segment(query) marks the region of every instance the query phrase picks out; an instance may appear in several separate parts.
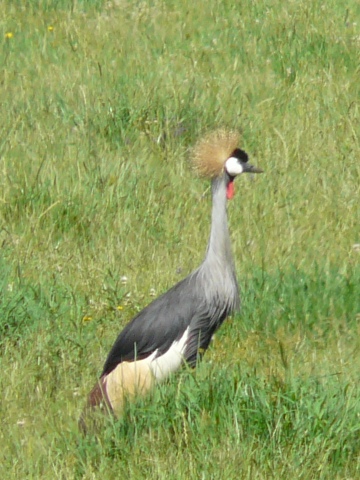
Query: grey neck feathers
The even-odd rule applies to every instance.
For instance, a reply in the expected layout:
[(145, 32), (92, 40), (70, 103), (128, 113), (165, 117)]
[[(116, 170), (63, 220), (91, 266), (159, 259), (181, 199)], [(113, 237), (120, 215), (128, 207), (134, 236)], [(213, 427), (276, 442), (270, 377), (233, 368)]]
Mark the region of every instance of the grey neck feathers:
[(235, 268), (232, 255), (227, 216), (227, 204), (226, 189), (229, 178), (226, 173), (220, 177), (216, 178), (212, 181), (212, 217), (210, 237), (205, 258), (202, 264), (196, 272), (203, 278), (200, 284), (204, 289), (204, 294), (208, 304), (212, 304), (215, 298), (216, 309), (220, 307), (221, 315), (223, 315), (224, 307), (227, 313), (238, 310), (240, 305), (239, 291), (236, 277)]
[(227, 175), (223, 174), (222, 176), (215, 178), (212, 182), (212, 216), (210, 238), (206, 255), (205, 262), (215, 263), (223, 269), (226, 270), (230, 269), (234, 272), (235, 271), (231, 248), (231, 244), (228, 225), (227, 212), (227, 203), (226, 190), (228, 179)]

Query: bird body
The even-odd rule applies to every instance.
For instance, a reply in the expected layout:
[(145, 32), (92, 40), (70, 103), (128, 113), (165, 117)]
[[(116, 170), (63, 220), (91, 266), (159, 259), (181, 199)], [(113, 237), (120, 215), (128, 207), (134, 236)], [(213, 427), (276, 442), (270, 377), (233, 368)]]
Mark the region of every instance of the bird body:
[(93, 407), (100, 404), (104, 404), (117, 415), (122, 411), (124, 399), (129, 396), (146, 393), (155, 383), (165, 379), (185, 362), (193, 368), (208, 347), (214, 333), (228, 316), (240, 308), (239, 291), (231, 248), (227, 217), (227, 200), (233, 196), (233, 183), (235, 176), (245, 171), (260, 172), (261, 170), (247, 164), (247, 154), (237, 147), (238, 136), (232, 132), (217, 131), (199, 142), (193, 153), (195, 167), (199, 174), (212, 178), (212, 216), (210, 236), (204, 261), (197, 269), (147, 306), (130, 321), (120, 333), (108, 355), (99, 381), (89, 395), (88, 406)]

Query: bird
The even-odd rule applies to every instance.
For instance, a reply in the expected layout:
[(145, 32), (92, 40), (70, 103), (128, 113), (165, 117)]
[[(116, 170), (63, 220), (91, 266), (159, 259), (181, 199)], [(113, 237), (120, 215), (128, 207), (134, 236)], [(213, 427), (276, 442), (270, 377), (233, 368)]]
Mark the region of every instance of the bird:
[[(212, 206), (210, 235), (204, 259), (200, 266), (166, 292), (154, 300), (134, 317), (122, 330), (115, 341), (105, 361), (101, 375), (88, 397), (85, 413), (99, 407), (119, 417), (123, 411), (126, 399), (149, 392), (156, 383), (163, 381), (184, 364), (195, 367), (206, 351), (214, 334), (227, 317), (240, 309), (239, 289), (232, 252), (227, 214), (227, 203), (234, 195), (234, 179), (243, 173), (262, 173), (263, 170), (250, 164), (247, 153), (239, 147), (240, 134), (234, 130), (218, 129), (202, 136), (192, 149), (191, 158), (194, 170), (198, 176), (211, 180)], [(82, 429), (86, 429), (85, 414), (81, 418)]]

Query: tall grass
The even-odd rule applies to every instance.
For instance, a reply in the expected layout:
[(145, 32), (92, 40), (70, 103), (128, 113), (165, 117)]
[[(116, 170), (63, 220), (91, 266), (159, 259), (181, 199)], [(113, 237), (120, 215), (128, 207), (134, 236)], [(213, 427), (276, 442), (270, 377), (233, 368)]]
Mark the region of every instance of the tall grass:
[[(360, 242), (359, 83), (360, 11), (357, 2), (259, 1), (160, 2), (40, 0), (31, 2), (3, 1), (0, 5), (1, 74), (0, 207), (0, 283), (1, 407), (1, 478), (317, 478), (338, 479), (359, 477), (359, 388)], [(188, 165), (189, 149), (201, 133), (218, 125), (241, 129), (243, 147), (266, 173), (258, 178), (239, 178), (229, 212), (234, 252), (242, 294), (242, 314), (225, 322), (196, 373), (182, 371), (147, 398), (129, 406), (124, 419), (106, 421), (98, 437), (81, 438), (77, 428), (78, 415), (117, 333), (136, 312), (199, 264), (204, 254), (209, 228), (210, 191), (207, 184), (195, 177)]]

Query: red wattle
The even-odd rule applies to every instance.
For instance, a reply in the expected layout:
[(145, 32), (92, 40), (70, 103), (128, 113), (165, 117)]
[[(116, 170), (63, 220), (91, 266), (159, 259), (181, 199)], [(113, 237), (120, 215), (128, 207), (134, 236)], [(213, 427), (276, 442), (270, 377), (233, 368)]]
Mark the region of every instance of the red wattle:
[(227, 199), (232, 199), (234, 195), (234, 182), (232, 181), (231, 180), (227, 186), (227, 190), (226, 195), (227, 195)]

